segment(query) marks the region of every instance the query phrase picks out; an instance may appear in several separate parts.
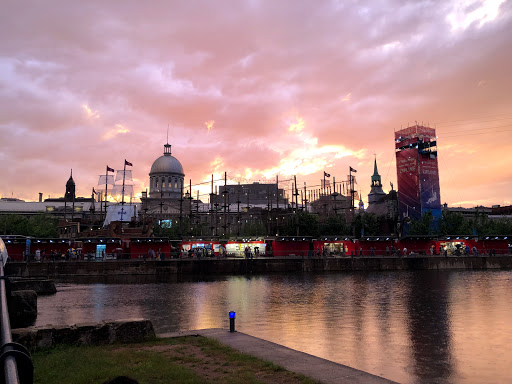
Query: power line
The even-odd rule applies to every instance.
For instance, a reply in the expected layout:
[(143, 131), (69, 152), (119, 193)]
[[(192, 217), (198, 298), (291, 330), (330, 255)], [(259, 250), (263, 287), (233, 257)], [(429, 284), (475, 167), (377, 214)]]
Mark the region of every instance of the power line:
[(508, 124), (507, 125), (495, 126), (490, 127), (486, 127), (470, 129), (459, 130), (455, 131), (451, 131), (447, 132), (448, 134), (462, 132), (469, 132), (483, 130), (487, 130), (491, 129), (508, 127), (512, 127), (512, 125)]
[[(474, 120), (476, 120), (487, 119), (502, 116), (511, 116), (512, 119), (512, 113), (508, 112), (510, 113), (505, 113), (501, 114), (493, 115), (479, 117), (472, 119), (468, 119), (452, 120), (450, 121), (433, 123), (433, 124), (438, 125), (442, 125), (459, 122), (469, 122), (468, 124), (478, 123), (479, 122)], [(491, 121), (497, 121), (502, 119), (496, 119), (494, 120), (488, 120)]]
[(502, 130), (486, 132), (472, 133), (464, 134), (441, 136), (439, 137), (445, 138), (462, 137), (469, 136), (486, 134), (497, 133), (508, 132), (512, 132), (512, 129), (505, 129), (507, 130)]

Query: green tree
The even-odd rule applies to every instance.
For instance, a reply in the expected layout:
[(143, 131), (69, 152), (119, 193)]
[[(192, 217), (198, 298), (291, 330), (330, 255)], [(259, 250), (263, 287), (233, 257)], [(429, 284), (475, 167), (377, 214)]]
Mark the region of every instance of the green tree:
[(306, 236), (318, 236), (318, 216), (307, 212), (298, 212), (299, 231), (299, 235)]
[(263, 236), (265, 235), (267, 230), (265, 226), (261, 221), (251, 223), (249, 222), (243, 224), (241, 231), (242, 235), (247, 236)]
[(430, 235), (434, 234), (434, 230), (433, 226), (434, 218), (432, 212), (428, 211), (422, 215), (420, 219), (416, 220), (413, 219), (409, 227), (408, 234), (411, 235)]
[(490, 220), (490, 223), (489, 232), (485, 234), (496, 235), (512, 235), (512, 219), (506, 218), (498, 218), (500, 219), (496, 219)]
[(350, 235), (351, 231), (350, 227), (346, 223), (345, 217), (342, 215), (336, 215), (328, 217), (327, 221), (319, 226), (319, 235)]
[(442, 236), (449, 235), (471, 235), (473, 232), (472, 228), (472, 224), (459, 212), (453, 212), (444, 210), (438, 224), (438, 234)]
[(373, 236), (381, 234), (381, 218), (374, 214), (370, 213), (363, 213), (356, 216), (353, 221), (351, 225), (351, 233), (355, 233), (355, 236), (358, 237), (363, 235), (368, 236)]
[(20, 215), (8, 214), (10, 215), (0, 216), (0, 230), (2, 234), (7, 235), (28, 235), (30, 231), (29, 230), (29, 220), (24, 216)]
[(0, 216), (0, 233), (7, 235), (20, 235), (37, 237), (41, 238), (56, 237), (57, 233), (58, 219), (51, 216), (45, 213), (41, 213), (28, 218), (22, 215), (8, 214), (10, 215)]
[(32, 216), (28, 221), (29, 235), (31, 236), (43, 238), (57, 237), (58, 219), (47, 214), (43, 213), (38, 215)]
[(284, 224), (280, 229), (280, 234), (286, 236), (293, 236), (297, 235), (297, 229), (300, 236), (317, 236), (319, 228), (318, 219), (317, 215), (312, 214), (307, 212), (299, 212), (297, 215), (293, 214), (289, 216), (287, 220)]

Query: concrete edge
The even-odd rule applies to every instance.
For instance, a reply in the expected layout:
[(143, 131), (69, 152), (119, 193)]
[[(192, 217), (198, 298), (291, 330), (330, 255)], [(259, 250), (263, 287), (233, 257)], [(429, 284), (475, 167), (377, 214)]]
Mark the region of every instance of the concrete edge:
[(219, 328), (182, 331), (170, 333), (157, 334), (157, 337), (164, 338), (169, 338), (187, 336), (202, 336), (214, 339), (239, 351), (278, 365), (289, 371), (302, 374), (320, 382), (328, 384), (359, 384), (396, 383), (387, 379), (347, 366), (296, 350), (259, 338), (243, 333), (238, 332), (230, 333), (228, 330)]

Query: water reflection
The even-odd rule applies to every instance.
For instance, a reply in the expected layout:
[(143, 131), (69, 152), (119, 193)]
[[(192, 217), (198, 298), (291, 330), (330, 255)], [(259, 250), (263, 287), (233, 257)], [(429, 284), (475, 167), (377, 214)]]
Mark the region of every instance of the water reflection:
[[(449, 327), (450, 321), (448, 314), (448, 283), (449, 275), (445, 273), (419, 273), (410, 278), (408, 304), (408, 330), (411, 343), (412, 363), (415, 376), (420, 377), (430, 383), (445, 383), (452, 382), (448, 379), (452, 376), (451, 336)], [(436, 361), (435, 365), (430, 364), (432, 360)]]
[(68, 324), (143, 316), (152, 320), (158, 333), (214, 327), (229, 327), (227, 314), (231, 309), (237, 311), (237, 330), (404, 383), (422, 382), (435, 383), (512, 382), (512, 356), (507, 341), (512, 340), (512, 327), (509, 321), (512, 316), (512, 272), (494, 271), (417, 271), (410, 272), (353, 273), (343, 274), (281, 274), (261, 276), (228, 276), (206, 280), (196, 277), (170, 282), (169, 277), (159, 278), (116, 276), (92, 280), (83, 278), (59, 282), (57, 295), (38, 298), (39, 313), (37, 324)]

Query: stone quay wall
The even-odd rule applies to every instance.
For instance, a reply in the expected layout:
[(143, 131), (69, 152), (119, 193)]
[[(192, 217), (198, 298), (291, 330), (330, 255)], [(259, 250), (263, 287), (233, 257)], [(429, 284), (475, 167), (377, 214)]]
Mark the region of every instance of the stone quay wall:
[(503, 256), (433, 257), (376, 257), (312, 258), (291, 257), (283, 258), (231, 259), (175, 259), (160, 261), (155, 260), (83, 261), (51, 262), (16, 262), (8, 263), (6, 267), (6, 275), (13, 277), (35, 277), (54, 278), (74, 276), (85, 276), (142, 275), (162, 277), (168, 276), (263, 273), (324, 272), (370, 271), (415, 270), (440, 270), (461, 269), (474, 270), (497, 269), (512, 269), (512, 255)]
[(135, 343), (150, 340), (156, 337), (152, 322), (146, 319), (130, 319), (109, 322), (80, 324), (69, 326), (55, 326), (49, 325), (41, 327), (32, 327), (12, 329), (12, 335), (13, 341), (23, 345), (29, 350), (36, 350), (52, 348), (58, 345), (63, 344), (79, 346), (82, 345), (106, 345), (116, 343)]

